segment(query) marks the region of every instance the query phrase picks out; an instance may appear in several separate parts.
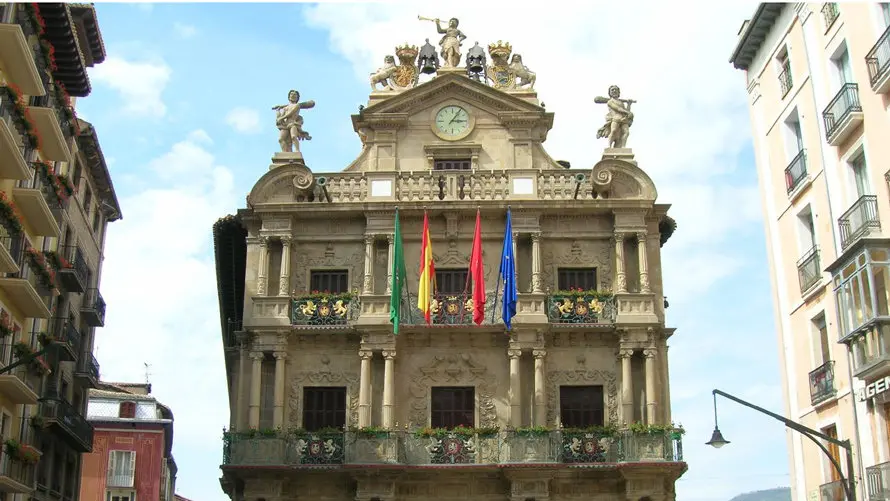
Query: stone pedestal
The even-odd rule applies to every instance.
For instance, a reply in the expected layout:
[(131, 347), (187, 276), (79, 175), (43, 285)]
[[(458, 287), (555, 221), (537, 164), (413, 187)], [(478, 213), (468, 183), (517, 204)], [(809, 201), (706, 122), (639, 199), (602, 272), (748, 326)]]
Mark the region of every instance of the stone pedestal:
[(277, 152), (273, 154), (272, 163), (270, 166), (270, 170), (286, 165), (295, 164), (305, 165), (303, 156), (301, 152)]
[(637, 164), (634, 160), (634, 154), (631, 148), (605, 148), (603, 154), (603, 159), (618, 159), (630, 162)]
[(460, 74), (466, 76), (467, 74), (467, 67), (439, 67), (436, 72), (437, 76), (442, 76), (448, 74)]
[(504, 91), (512, 96), (516, 97), (535, 105), (540, 107), (540, 102), (538, 98), (537, 93), (534, 89), (522, 88), (517, 88), (519, 89), (505, 90)]

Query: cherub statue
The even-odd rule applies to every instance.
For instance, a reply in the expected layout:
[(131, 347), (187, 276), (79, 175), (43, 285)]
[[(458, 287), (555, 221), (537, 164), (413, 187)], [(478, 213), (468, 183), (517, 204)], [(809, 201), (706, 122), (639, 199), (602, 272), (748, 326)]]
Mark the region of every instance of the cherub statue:
[(620, 99), (620, 88), (616, 85), (611, 85), (608, 90), (608, 98), (599, 96), (594, 99), (595, 103), (607, 105), (608, 111), (605, 118), (606, 122), (597, 132), (597, 138), (608, 138), (610, 147), (613, 148), (624, 148), (626, 144), (629, 133), (629, 129), (633, 122), (634, 116), (630, 109), (635, 100), (624, 99)]
[(398, 68), (395, 63), (395, 58), (388, 54), (384, 59), (384, 66), (380, 68), (370, 76), (370, 84), (373, 92), (377, 90), (377, 84), (379, 83), (383, 85), (383, 90), (387, 90), (392, 89), (388, 79), (392, 78)]
[(300, 114), (300, 109), (309, 109), (314, 107), (316, 103), (312, 100), (304, 102), (299, 102), (300, 96), (299, 92), (295, 90), (290, 90), (288, 94), (288, 104), (275, 106), (271, 109), (276, 112), (276, 127), (280, 130), (279, 141), (282, 152), (300, 152), (299, 141), (304, 140), (311, 140), (311, 136), (302, 128), (303, 122), (303, 118)]
[(459, 22), (458, 18), (451, 18), (448, 22), (447, 27), (443, 28), (439, 18), (432, 19), (418, 16), (418, 20), (427, 20), (436, 22), (437, 32), (444, 35), (439, 42), (441, 49), (441, 55), (444, 60), (444, 67), (458, 67), (461, 59), (460, 48), (461, 42), (467, 38), (458, 28)]
[(518, 86), (520, 87), (528, 85), (528, 89), (534, 89), (534, 85), (536, 80), (536, 74), (528, 69), (522, 62), (522, 56), (519, 54), (514, 54), (511, 60), (510, 66), (509, 66), (515, 77), (519, 78)]

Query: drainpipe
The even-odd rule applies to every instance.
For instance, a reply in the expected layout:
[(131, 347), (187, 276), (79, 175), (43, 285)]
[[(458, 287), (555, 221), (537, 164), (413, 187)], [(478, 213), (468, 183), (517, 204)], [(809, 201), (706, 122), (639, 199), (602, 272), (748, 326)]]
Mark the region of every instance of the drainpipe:
[(867, 486), (865, 481), (864, 466), (862, 460), (858, 413), (856, 403), (856, 394), (853, 385), (854, 382), (852, 370), (853, 362), (853, 356), (851, 348), (849, 344), (845, 343), (846, 348), (846, 352), (848, 356), (848, 372), (850, 384), (850, 394), (854, 420), (854, 424), (857, 456), (856, 461), (859, 471), (859, 480), (858, 484), (861, 486), (857, 491), (857, 496), (864, 500), (868, 499)]

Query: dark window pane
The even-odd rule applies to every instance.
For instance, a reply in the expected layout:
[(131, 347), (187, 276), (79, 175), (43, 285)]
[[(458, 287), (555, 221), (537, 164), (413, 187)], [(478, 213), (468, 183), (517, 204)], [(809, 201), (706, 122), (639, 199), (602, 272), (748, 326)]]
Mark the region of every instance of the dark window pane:
[(558, 290), (568, 290), (572, 288), (587, 290), (597, 290), (598, 286), (596, 278), (596, 268), (558, 268)]
[(332, 428), (343, 429), (346, 421), (346, 387), (304, 387), (303, 428), (309, 431), (316, 431), (323, 428)]
[(475, 387), (433, 387), (431, 391), (431, 427), (436, 428), (444, 428), (449, 429), (461, 426), (466, 427), (475, 427)]
[(584, 428), (592, 426), (604, 426), (604, 411), (603, 386), (560, 386), (560, 419), (564, 428)]
[(344, 293), (349, 292), (348, 279), (348, 270), (324, 270), (322, 271), (312, 271), (310, 278), (310, 290), (322, 292), (326, 291), (332, 293)]
[(471, 159), (449, 159), (447, 160), (434, 160), (434, 170), (471, 170)]
[(469, 291), (468, 286), (468, 270), (464, 269), (436, 269), (436, 281), (437, 291), (442, 294), (451, 295), (462, 295), (465, 291)]

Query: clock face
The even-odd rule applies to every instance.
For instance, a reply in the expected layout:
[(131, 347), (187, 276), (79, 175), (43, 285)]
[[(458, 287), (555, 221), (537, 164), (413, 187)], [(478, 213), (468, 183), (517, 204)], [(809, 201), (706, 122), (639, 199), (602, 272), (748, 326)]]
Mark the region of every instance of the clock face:
[(435, 124), (438, 130), (445, 135), (456, 136), (463, 134), (469, 127), (469, 115), (467, 111), (460, 106), (452, 105), (441, 108), (436, 115), (435, 120)]

